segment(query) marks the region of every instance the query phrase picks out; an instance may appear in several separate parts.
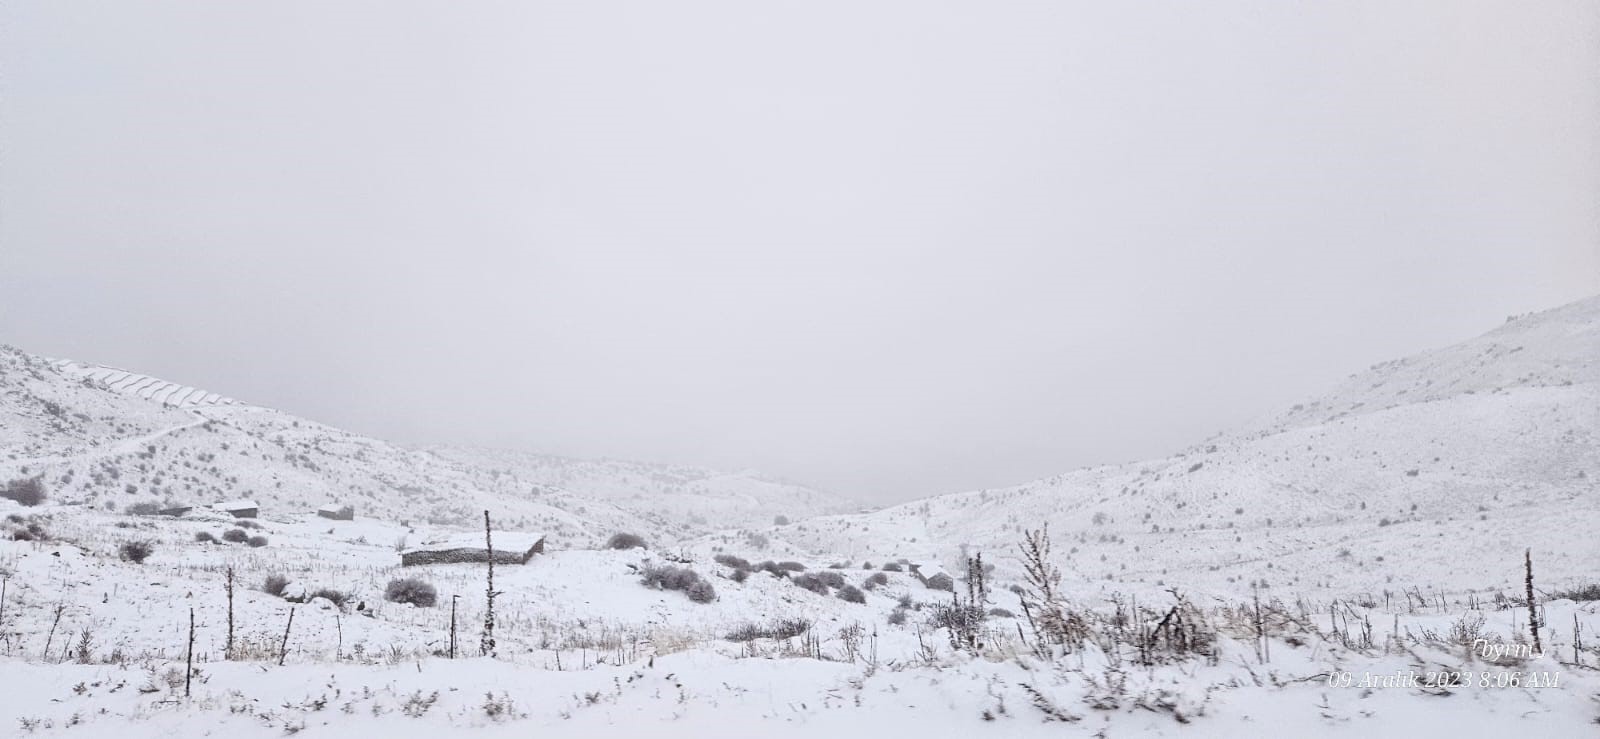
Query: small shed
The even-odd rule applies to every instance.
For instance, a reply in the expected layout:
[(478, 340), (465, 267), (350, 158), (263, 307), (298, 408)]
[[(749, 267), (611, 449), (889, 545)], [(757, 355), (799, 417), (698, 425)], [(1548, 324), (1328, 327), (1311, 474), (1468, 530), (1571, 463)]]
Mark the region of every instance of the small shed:
[(918, 580), (928, 588), (937, 590), (954, 591), (955, 580), (939, 563), (931, 561), (910, 563), (910, 570)]
[(355, 514), (354, 507), (350, 505), (327, 505), (320, 507), (317, 511), (317, 515), (323, 518), (335, 520), (349, 521), (354, 520)]
[[(465, 563), (488, 562), (490, 558), (482, 535), (468, 534), (416, 546), (401, 551), (401, 566), (447, 563)], [(493, 561), (497, 564), (526, 564), (534, 554), (543, 553), (546, 535), (541, 533), (496, 532), (493, 536), (494, 554)]]
[(236, 518), (256, 518), (259, 513), (259, 506), (255, 501), (246, 499), (227, 501), (219, 503), (213, 506), (214, 510), (225, 512), (230, 514)]

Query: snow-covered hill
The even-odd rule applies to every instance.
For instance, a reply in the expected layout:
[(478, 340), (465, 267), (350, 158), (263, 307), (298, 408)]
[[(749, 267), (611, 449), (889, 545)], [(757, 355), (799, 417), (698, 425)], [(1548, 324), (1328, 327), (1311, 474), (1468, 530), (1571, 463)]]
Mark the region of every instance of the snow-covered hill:
[(558, 488), (630, 509), (647, 509), (687, 529), (764, 527), (772, 525), (779, 518), (796, 520), (822, 514), (851, 512), (859, 507), (835, 496), (799, 485), (769, 480), (752, 473), (726, 473), (687, 466), (654, 464), (612, 459), (589, 460), (513, 451), (438, 446), (428, 450), (436, 456), (511, 477), (529, 485)]
[(141, 503), (201, 506), (228, 499), (256, 499), (267, 517), (290, 515), (330, 504), (355, 506), (359, 515), (420, 526), (471, 526), (484, 509), (493, 510), (506, 526), (547, 532), (563, 546), (586, 546), (619, 531), (641, 531), (663, 544), (726, 526), (770, 524), (775, 515), (799, 516), (842, 509), (831, 497), (796, 486), (780, 485), (748, 476), (622, 463), (568, 463), (578, 474), (576, 490), (552, 482), (548, 474), (522, 474), (515, 455), (506, 455), (513, 464), (486, 465), (498, 459), (487, 452), (449, 455), (408, 449), (218, 395), (119, 371), (39, 358), (10, 347), (0, 347), (0, 480), (40, 476), (52, 499), (114, 510)]
[(1084, 588), (1127, 588), (1131, 582), (1155, 589), (1175, 583), (1231, 592), (1264, 582), (1277, 588), (1375, 592), (1385, 589), (1511, 587), (1522, 550), (1530, 546), (1551, 576), (1590, 577), (1600, 562), (1594, 535), (1600, 520), (1600, 297), (1545, 312), (1516, 318), (1485, 335), (1447, 348), (1374, 366), (1331, 392), (1239, 432), (1218, 436), (1165, 459), (1085, 469), (1018, 486), (936, 497), (861, 516), (822, 517), (770, 532), (798, 552), (838, 553), (854, 560), (933, 557), (954, 565), (963, 549), (1011, 554), (1022, 529), (1046, 525), (1071, 544), (1068, 563)]

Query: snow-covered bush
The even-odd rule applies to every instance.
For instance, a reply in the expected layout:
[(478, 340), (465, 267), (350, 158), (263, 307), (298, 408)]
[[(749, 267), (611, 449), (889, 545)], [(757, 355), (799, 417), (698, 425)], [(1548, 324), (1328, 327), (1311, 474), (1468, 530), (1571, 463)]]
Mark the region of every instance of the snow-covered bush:
[(709, 581), (701, 580), (692, 584), (687, 588), (686, 593), (688, 597), (692, 602), (699, 603), (708, 603), (716, 600), (716, 593), (714, 588)]
[(816, 574), (810, 573), (805, 573), (790, 577), (791, 583), (803, 589), (825, 596), (829, 594), (829, 586), (823, 579)]
[(895, 608), (888, 617), (887, 623), (891, 625), (905, 625), (907, 618), (907, 610), (900, 608)]
[(269, 543), (268, 537), (261, 535), (248, 537), (247, 544), (251, 547), (258, 548), (267, 546)]
[(776, 620), (765, 624), (747, 623), (736, 628), (725, 637), (728, 641), (745, 642), (760, 638), (777, 639), (786, 639), (801, 635), (811, 628), (811, 622), (805, 619), (794, 618)]
[(865, 579), (861, 585), (862, 589), (871, 590), (881, 585), (886, 585), (889, 581), (887, 575), (881, 572), (877, 572)]
[(13, 480), (7, 484), (5, 488), (0, 490), (0, 497), (12, 500), (24, 506), (30, 507), (39, 505), (44, 502), (46, 495), (42, 482), (39, 478), (23, 478)]
[(129, 541), (121, 544), (118, 551), (120, 559), (138, 564), (142, 564), (154, 550), (154, 544), (148, 541)]
[(855, 586), (847, 584), (838, 589), (838, 597), (843, 600), (854, 603), (865, 603), (865, 597), (863, 591)]
[(288, 578), (280, 574), (269, 574), (264, 581), (261, 590), (265, 593), (275, 596), (282, 596), (289, 582)]
[(151, 516), (160, 514), (161, 506), (159, 503), (151, 501), (144, 501), (129, 505), (123, 510), (128, 515)]
[(736, 569), (743, 569), (747, 570), (752, 568), (749, 561), (733, 555), (724, 553), (715, 555), (713, 559), (718, 563)]
[(776, 563), (778, 568), (789, 572), (802, 572), (807, 569), (804, 564), (794, 561), (784, 561)]
[(667, 565), (662, 566), (648, 566), (641, 571), (641, 584), (654, 589), (684, 591), (693, 602), (705, 603), (715, 599), (715, 589), (691, 569)]
[(349, 594), (339, 590), (331, 588), (321, 588), (309, 594), (305, 600), (308, 602), (319, 597), (329, 601), (342, 611), (345, 605), (350, 599)]
[(385, 589), (385, 599), (392, 602), (401, 603), (408, 603), (418, 607), (433, 607), (437, 601), (437, 591), (433, 585), (417, 577), (407, 577), (390, 580)]
[(243, 529), (236, 528), (225, 531), (222, 536), (222, 540), (231, 543), (244, 543), (248, 541), (249, 536)]
[(198, 543), (218, 543), (217, 537), (208, 531), (201, 531), (196, 533), (195, 540)]
[(648, 548), (644, 538), (636, 534), (623, 532), (619, 532), (610, 537), (605, 548), (616, 550), (626, 550), (636, 548)]
[(899, 563), (889, 562), (882, 565), (882, 570), (888, 572), (902, 572), (903, 568)]

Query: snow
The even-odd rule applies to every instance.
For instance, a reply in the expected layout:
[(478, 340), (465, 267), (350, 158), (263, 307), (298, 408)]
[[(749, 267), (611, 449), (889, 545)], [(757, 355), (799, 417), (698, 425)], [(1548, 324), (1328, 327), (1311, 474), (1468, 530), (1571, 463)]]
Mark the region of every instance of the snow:
[[(133, 373), (94, 372), (0, 347), (0, 481), (39, 476), (51, 498), (33, 509), (0, 499), (0, 727), (20, 735), (217, 736), (640, 736), (1343, 736), (1360, 733), (1463, 737), (1591, 736), (1600, 695), (1600, 602), (1557, 598), (1563, 590), (1596, 583), (1600, 458), (1600, 298), (1513, 320), (1475, 340), (1374, 366), (1325, 395), (1161, 459), (1078, 470), (1012, 487), (959, 493), (863, 513), (829, 495), (745, 473), (459, 449), (412, 450)], [(1044, 660), (1019, 598), (1021, 532), (1049, 525), (1065, 603), (1111, 636)], [(882, 572), (883, 563), (913, 558), (927, 577), (970, 550), (995, 565), (985, 606), (1019, 614), (988, 618), (980, 647), (960, 650), (933, 617), (952, 594), (927, 590), (911, 572)], [(396, 551), (482, 546), (482, 511), (493, 513), (495, 549), (526, 550), (543, 538), (547, 554), (495, 571), (496, 657), (480, 656), (487, 569), (471, 563), (400, 567)], [(1182, 595), (1216, 635), (1210, 652), (1142, 660), (1136, 643)], [(864, 588), (864, 604), (809, 591), (762, 571), (742, 576), (713, 558), (726, 554), (753, 560), (795, 560)], [(710, 603), (641, 585), (641, 571), (666, 565), (690, 569), (716, 590)], [(263, 547), (197, 541), (237, 525), (224, 511), (261, 504)], [(1543, 652), (1527, 656), (1529, 633), (1523, 550), (1532, 549)], [(386, 601), (390, 580), (417, 576), (437, 588), (434, 606)], [(181, 518), (125, 515), (128, 504), (231, 500)], [(736, 630), (792, 617), (811, 624), (800, 636), (733, 641)], [(1411, 672), (1471, 672), (1478, 680), (1444, 689), (1406, 681)], [(376, 515), (334, 523), (315, 514), (329, 500), (349, 501)], [(651, 549), (604, 550), (605, 539), (622, 530), (647, 536)], [(228, 572), (234, 573), (234, 660), (226, 659)], [(182, 689), (191, 610), (196, 628), (191, 695)], [(122, 545), (139, 540), (155, 547), (142, 565), (121, 558)], [(287, 578), (289, 600), (260, 590), (269, 574)], [(1269, 615), (1263, 651), (1251, 616), (1258, 599)], [(11, 539), (30, 525), (49, 532), (47, 541)], [(458, 659), (448, 658), (452, 615), (458, 624)]]

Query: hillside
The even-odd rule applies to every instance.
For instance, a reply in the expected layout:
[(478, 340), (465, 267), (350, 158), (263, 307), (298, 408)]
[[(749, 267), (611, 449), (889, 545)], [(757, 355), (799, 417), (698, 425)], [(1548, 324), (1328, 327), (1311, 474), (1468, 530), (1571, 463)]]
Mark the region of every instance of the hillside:
[(1077, 588), (1092, 592), (1118, 588), (1160, 589), (1173, 583), (1223, 593), (1264, 583), (1277, 589), (1327, 589), (1334, 593), (1513, 587), (1522, 549), (1532, 547), (1547, 576), (1569, 579), (1591, 574), (1598, 561), (1593, 534), (1600, 520), (1600, 297), (1515, 319), (1487, 334), (1454, 346), (1374, 366), (1333, 391), (1236, 433), (1224, 434), (1164, 459), (1084, 469), (1018, 486), (935, 497), (860, 516), (820, 518), (769, 532), (796, 552), (837, 552), (851, 560), (935, 557), (953, 566), (964, 546), (1006, 563), (1023, 529), (1048, 524), (1064, 545)]
[[(491, 508), (507, 527), (548, 532), (559, 546), (588, 546), (618, 531), (644, 531), (663, 544), (722, 527), (719, 509), (743, 507), (749, 525), (770, 524), (777, 510), (798, 516), (828, 510), (822, 494), (744, 477), (661, 468), (621, 463), (567, 463), (583, 471), (580, 490), (563, 487), (544, 475), (521, 475), (519, 467), (489, 468), (466, 456), (412, 450), (222, 396), (120, 370), (39, 358), (10, 347), (0, 347), (0, 479), (40, 476), (53, 499), (115, 511), (139, 503), (203, 506), (226, 499), (248, 498), (261, 502), (264, 516), (285, 516), (330, 504), (353, 505), (361, 516), (436, 528), (472, 526), (483, 510)], [(670, 505), (639, 481), (676, 480)], [(622, 481), (612, 486), (600, 470), (614, 470)], [(697, 507), (696, 493), (707, 492), (705, 511)], [(612, 489), (631, 491), (629, 495), (608, 495)]]

